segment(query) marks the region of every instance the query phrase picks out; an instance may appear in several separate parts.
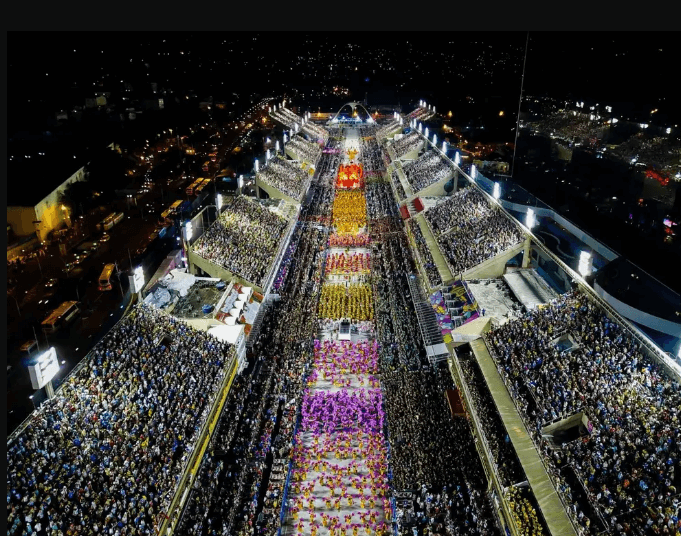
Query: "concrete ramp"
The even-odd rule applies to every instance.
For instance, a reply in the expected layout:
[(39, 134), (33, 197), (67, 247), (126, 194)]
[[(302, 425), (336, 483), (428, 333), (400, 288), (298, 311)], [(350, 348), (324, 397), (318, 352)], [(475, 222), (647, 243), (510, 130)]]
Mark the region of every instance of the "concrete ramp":
[(443, 282), (446, 283), (452, 281), (454, 278), (450, 270), (446, 261), (439, 248), (439, 246), (432, 233), (427, 223), (424, 218), (423, 213), (419, 213), (413, 217), (420, 227), (429, 249), (433, 257), (436, 267)]
[(471, 341), (470, 345), (482, 371), (505, 427), (525, 472), (528, 480), (551, 534), (555, 536), (576, 535), (576, 532), (538, 453), (500, 375), (483, 339)]
[(482, 334), (488, 332), (492, 327), (492, 317), (479, 317), (457, 328), (451, 332), (451, 336), (452, 342), (466, 342), (475, 340), (480, 338)]
[(537, 305), (544, 304), (549, 302), (557, 297), (556, 293), (538, 276), (535, 270), (531, 269), (524, 269), (506, 273), (503, 277), (517, 299), (529, 310), (536, 309)]

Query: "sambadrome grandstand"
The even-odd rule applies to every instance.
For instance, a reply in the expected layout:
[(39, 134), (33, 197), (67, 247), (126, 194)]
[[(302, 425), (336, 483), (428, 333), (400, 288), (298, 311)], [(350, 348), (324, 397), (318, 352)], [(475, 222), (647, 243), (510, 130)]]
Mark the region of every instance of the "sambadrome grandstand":
[(278, 152), (261, 156), (254, 172), (258, 199), (239, 194), (223, 203), (214, 222), (194, 221), (185, 234), (188, 270), (176, 269), (148, 287), (149, 293), (97, 345), (70, 377), (7, 441), (8, 534), (123, 534), (364, 536), (385, 535), (678, 535), (681, 439), (679, 365), (607, 301), (607, 293), (589, 277), (599, 260), (582, 254), (577, 270), (547, 246), (540, 223), (549, 209), (507, 202), (494, 185), (427, 129), (435, 108), (422, 102), (410, 114), (376, 121), (354, 102), (323, 124), (286, 103), (272, 103), (268, 113), (292, 133)]

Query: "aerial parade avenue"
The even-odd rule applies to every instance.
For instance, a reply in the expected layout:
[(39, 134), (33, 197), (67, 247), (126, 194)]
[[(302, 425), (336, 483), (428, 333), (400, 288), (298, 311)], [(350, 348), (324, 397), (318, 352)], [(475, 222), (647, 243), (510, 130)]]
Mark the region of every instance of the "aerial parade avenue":
[[(597, 279), (609, 259), (608, 248), (536, 198), (525, 197), (485, 167), (478, 157), (444, 138), (441, 108), (423, 99), (393, 108), (372, 108), (359, 98), (325, 111), (298, 95), (271, 95), (252, 105), (248, 123), (270, 129), (239, 170), (205, 162), (206, 191), (196, 178), (161, 222), (170, 244), (151, 269), (130, 252), (134, 223), (121, 237), (113, 223), (101, 233), (117, 244), (131, 273), (125, 293), (118, 260), (98, 278), (99, 292), (116, 307), (68, 375), (58, 376), (67, 345), (56, 320), (35, 338), (50, 349), (22, 357), (36, 395), (32, 409), (7, 432), (7, 534), (47, 536), (103, 535), (120, 536), (679, 536), (681, 532), (681, 368), (675, 354), (660, 347)], [(183, 158), (201, 149), (172, 134)], [(591, 246), (579, 254), (563, 255), (572, 241)], [(81, 323), (96, 314), (94, 300)], [(208, 148), (219, 137), (205, 133)]]

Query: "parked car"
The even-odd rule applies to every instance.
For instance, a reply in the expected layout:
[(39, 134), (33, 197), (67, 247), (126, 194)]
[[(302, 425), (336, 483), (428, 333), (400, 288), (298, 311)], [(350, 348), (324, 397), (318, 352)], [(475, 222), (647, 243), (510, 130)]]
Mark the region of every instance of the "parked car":
[(106, 233), (103, 233), (102, 237), (100, 238), (100, 242), (108, 242), (110, 239), (110, 235)]
[(51, 288), (55, 286), (58, 282), (58, 279), (54, 278), (50, 278), (45, 284), (46, 288)]

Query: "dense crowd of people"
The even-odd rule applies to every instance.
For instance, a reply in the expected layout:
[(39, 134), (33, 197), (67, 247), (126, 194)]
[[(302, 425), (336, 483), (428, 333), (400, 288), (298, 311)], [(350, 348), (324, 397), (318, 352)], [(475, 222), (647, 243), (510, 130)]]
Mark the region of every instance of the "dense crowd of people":
[(408, 220), (408, 226), (415, 243), (421, 266), (427, 276), (430, 288), (433, 288), (442, 284), (442, 280), (436, 265), (425, 238), (417, 221), (416, 222), (413, 218)]
[(401, 165), (397, 162), (395, 169), (394, 167), (391, 173), (391, 180), (397, 194), (398, 200), (401, 201), (407, 198), (407, 194), (401, 182), (400, 177), (400, 173), (398, 169)]
[(288, 109), (282, 106), (278, 106), (277, 110), (273, 110), (270, 114), (276, 120), (283, 124), (291, 130), (295, 129), (297, 124), (299, 129), (303, 121), (303, 118), (297, 115)]
[(533, 503), (536, 502), (530, 491), (525, 488), (515, 487), (508, 487), (505, 491), (505, 497), (508, 502), (514, 517), (513, 519), (520, 534), (524, 536), (548, 536), (550, 532), (543, 522)]
[(362, 233), (358, 234), (332, 234), (329, 236), (328, 247), (342, 247), (346, 248), (357, 247), (367, 247), (371, 245), (371, 236)]
[(427, 106), (419, 106), (406, 116), (410, 119), (415, 119), (418, 121), (422, 121), (429, 117), (429, 116), (433, 115), (433, 111), (429, 110)]
[(425, 143), (423, 138), (416, 130), (412, 130), (410, 133), (403, 136), (388, 143), (388, 147), (392, 148), (396, 159), (400, 159), (407, 154), (415, 150), (420, 151)]
[(360, 130), (360, 154), (359, 158), (368, 174), (381, 172), (385, 170), (385, 162), (381, 148), (376, 139), (375, 127), (369, 129), (365, 128)]
[[(599, 507), (610, 527), (633, 526), (645, 527), (643, 534), (661, 534), (678, 528), (681, 445), (679, 418), (681, 411), (681, 389), (677, 380), (670, 377), (643, 353), (638, 343), (580, 291), (562, 295), (545, 308), (533, 310), (520, 319), (511, 321), (490, 331), (486, 339), (521, 413), (533, 426), (535, 442), (542, 444), (541, 430), (544, 425), (579, 412), (584, 412), (593, 428), (582, 440), (563, 444), (563, 454), (552, 453), (552, 462), (561, 467), (571, 465), (587, 487), (591, 501)], [(563, 349), (554, 343), (555, 339), (568, 333), (577, 343), (575, 347)]]
[(420, 371), (397, 371), (383, 374), (382, 380), (390, 440), (394, 490), (408, 492), (412, 521), (406, 519), (405, 506), (397, 512), (399, 530), (406, 535), (409, 524), (415, 534), (439, 533), (456, 534), (499, 535), (500, 531), (495, 522), (490, 501), (486, 494), (487, 481), (475, 447), (472, 433), (465, 417), (452, 417), (444, 395), (446, 391), (454, 388), (451, 377), (445, 367)]
[(338, 234), (355, 234), (365, 227), (367, 223), (366, 204), (364, 192), (351, 190), (352, 191), (337, 191), (333, 202), (332, 215), (332, 222)]
[(387, 138), (389, 138), (402, 131), (402, 125), (400, 125), (399, 121), (393, 118), (390, 122), (382, 126), (376, 130), (375, 136), (377, 140), (381, 141)]
[(398, 207), (389, 184), (384, 182), (376, 182), (367, 185), (365, 192), (366, 196), (367, 210), (367, 214), (372, 226), (376, 222), (389, 218), (400, 218)]
[(460, 358), (459, 361), (473, 404), (495, 464), (503, 486), (507, 487), (525, 480), (525, 475), (517, 455), (504, 426), (486, 382), (477, 362), (472, 358), (464, 359)]
[(218, 428), (211, 442), (211, 453), (204, 465), (180, 525), (180, 534), (213, 536), (217, 535), (258, 536), (275, 534), (280, 525), (280, 515), (285, 493), (286, 476), (298, 409), (306, 383), (305, 376), (312, 359), (310, 343), (313, 337), (326, 233), (314, 226), (302, 226), (291, 264), (297, 268), (289, 271), (281, 291), (282, 298), (269, 309), (260, 335), (253, 349), (253, 360), (247, 370), (235, 380)]
[(524, 237), (521, 230), (499, 210), (488, 202), (475, 188), (470, 187), (458, 191), (439, 204), (425, 211), (424, 216), (436, 239), (452, 273), (460, 273), (472, 268), (485, 261), (520, 243)]
[(309, 141), (300, 136), (295, 135), (287, 143), (287, 148), (293, 152), (299, 160), (307, 162), (315, 168), (323, 151), (318, 144)]
[[(389, 183), (369, 182), (365, 194), (334, 204), (332, 164), (340, 153), (324, 153), (276, 281), (280, 300), (269, 305), (260, 333), (249, 354), (249, 366), (234, 380), (176, 533), (194, 536), (276, 536), (285, 514), (289, 531), (316, 536), (388, 536), (394, 513), (399, 536), (466, 535), (500, 536), (468, 419), (452, 415), (444, 394), (455, 386), (445, 365), (428, 366), (417, 323), (408, 278), (417, 270)], [(53, 399), (45, 403), (16, 441), (8, 446), (8, 534), (66, 535), (103, 533), (113, 536), (154, 534), (175, 490), (198, 435), (235, 356), (231, 346), (147, 306), (139, 306), (95, 347), (85, 364)], [(640, 348), (581, 294), (569, 294), (545, 308), (493, 329), (486, 338), (500, 371), (552, 470), (572, 466), (616, 535), (654, 536), (679, 532), (680, 386), (644, 356)], [(257, 203), (238, 196), (194, 247), (212, 261), (245, 276), (264, 277), (289, 223)], [(538, 536), (547, 532), (532, 493), (517, 484), (525, 478), (476, 362), (461, 359), (464, 375), (520, 534)], [(500, 234), (487, 204), (481, 205), (473, 192), (466, 191), (425, 213), (436, 237), (448, 242), (473, 224), (484, 230), (478, 235), (464, 235), (469, 251)], [(541, 437), (542, 426), (583, 410), (594, 426), (591, 434), (554, 452)], [(322, 323), (345, 317), (353, 319), (363, 333), (378, 340), (356, 343), (316, 339)], [(408, 222), (431, 287), (442, 283), (417, 222)], [(370, 272), (369, 284), (323, 285), (325, 271)], [(373, 138), (376, 126), (360, 127), (362, 158), (384, 159)], [(331, 234), (322, 225), (332, 212), (344, 231), (369, 220), (371, 234)], [(351, 253), (324, 256), (326, 247), (371, 247), (371, 255)], [(554, 339), (569, 333), (577, 345), (569, 351), (554, 345)], [(588, 535), (590, 518), (570, 505)], [(394, 512), (390, 503), (391, 490), (400, 492)], [(577, 491), (559, 480), (564, 496)], [(292, 112), (281, 108), (281, 118), (292, 120)]]
[(331, 219), (332, 206), (335, 194), (334, 189), (329, 186), (314, 184), (309, 188), (308, 198), (306, 203), (301, 211), (300, 220), (315, 221), (327, 226)]
[(258, 172), (258, 179), (275, 188), (297, 201), (301, 200), (306, 191), (306, 187), (309, 179), (308, 172), (297, 163), (278, 156), (273, 157), (275, 158), (270, 159), (264, 167)]
[(374, 286), (377, 296), (375, 313), (378, 336), (382, 343), (382, 363), (385, 371), (400, 367), (406, 367), (411, 370), (420, 368), (425, 358), (425, 354), (407, 278), (414, 274), (416, 269), (412, 258), (405, 233), (402, 229), (400, 232), (384, 237), (382, 241), (376, 244), (373, 250), (374, 258)]
[(160, 515), (168, 506), (198, 435), (235, 355), (232, 347), (155, 309), (140, 305), (104, 337), (87, 357), (81, 369), (70, 377), (62, 389), (35, 412), (30, 423), (7, 449), (8, 534), (155, 534)]
[(426, 152), (417, 159), (403, 163), (402, 167), (407, 180), (412, 189), (415, 194), (429, 186), (452, 175), (453, 169), (450, 163), (437, 151), (431, 150)]
[(320, 319), (336, 319), (348, 318), (356, 322), (360, 321), (373, 320), (374, 316), (372, 289), (369, 285), (361, 283), (344, 284), (326, 283), (322, 286), (318, 310)]
[(271, 265), (281, 243), (286, 234), (286, 229), (290, 222), (257, 202), (243, 196), (238, 196), (223, 211), (219, 219), (191, 246), (196, 254), (232, 272), (257, 285), (262, 285), (267, 277)]
[(310, 121), (306, 121), (302, 127), (302, 132), (306, 134), (313, 140), (319, 143), (326, 144), (329, 138), (329, 132), (324, 128)]
[(371, 255), (368, 253), (359, 252), (357, 253), (336, 253), (328, 254), (326, 259), (325, 270), (326, 275), (367, 275), (371, 270)]

